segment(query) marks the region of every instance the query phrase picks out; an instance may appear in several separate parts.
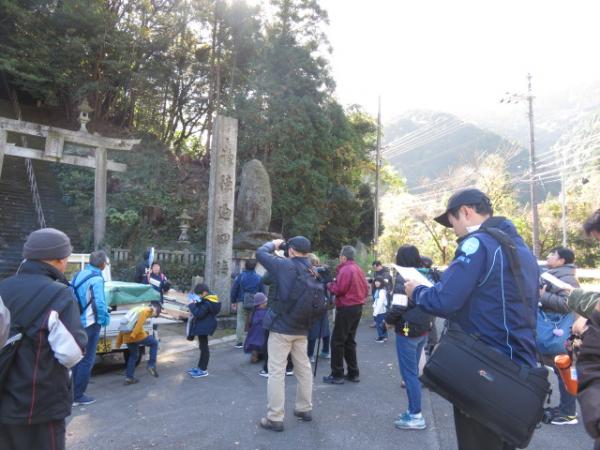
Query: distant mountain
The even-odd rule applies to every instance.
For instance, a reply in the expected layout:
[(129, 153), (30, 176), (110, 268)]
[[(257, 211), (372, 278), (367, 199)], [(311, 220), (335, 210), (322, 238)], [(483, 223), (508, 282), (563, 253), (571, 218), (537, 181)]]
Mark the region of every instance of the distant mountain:
[(447, 113), (418, 110), (408, 112), (400, 116), (384, 127), (384, 141), (383, 158), (393, 165), (400, 174), (405, 177), (409, 188), (425, 184), (447, 176), (452, 168), (465, 165), (484, 154), (495, 153), (504, 154), (509, 161), (508, 165), (510, 172), (521, 173), (527, 168), (528, 154), (527, 150), (497, 134), (461, 120), (455, 116)]

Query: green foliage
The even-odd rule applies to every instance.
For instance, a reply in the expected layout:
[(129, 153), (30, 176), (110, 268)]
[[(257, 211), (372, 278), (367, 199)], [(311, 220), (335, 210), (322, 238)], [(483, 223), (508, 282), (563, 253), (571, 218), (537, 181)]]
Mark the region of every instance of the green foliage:
[[(288, 236), (302, 233), (329, 254), (336, 254), (342, 244), (372, 240), (372, 195), (365, 183), (373, 183), (374, 120), (355, 105), (345, 111), (333, 97), (334, 84), (327, 61), (328, 45), (323, 30), (328, 16), (316, 0), (273, 0), (268, 7), (252, 6), (244, 1), (196, 0), (133, 1), (73, 0), (59, 2), (47, 0), (0, 0), (0, 71), (11, 91), (20, 100), (56, 106), (68, 123), (75, 125), (79, 101), (87, 98), (94, 110), (90, 130), (120, 134), (125, 127), (146, 137), (138, 149), (131, 152), (116, 152), (109, 157), (129, 165), (125, 174), (109, 174), (107, 245), (140, 248), (150, 242), (171, 244), (179, 234), (177, 217), (185, 206), (196, 217), (191, 231), (193, 241), (203, 244), (208, 160), (207, 146), (210, 141), (215, 112), (239, 119), (238, 160), (240, 166), (249, 159), (260, 158), (271, 175), (273, 198), (272, 229)], [(65, 194), (70, 197), (82, 231), (89, 235), (93, 210), (93, 178), (87, 170), (60, 167), (59, 174)]]

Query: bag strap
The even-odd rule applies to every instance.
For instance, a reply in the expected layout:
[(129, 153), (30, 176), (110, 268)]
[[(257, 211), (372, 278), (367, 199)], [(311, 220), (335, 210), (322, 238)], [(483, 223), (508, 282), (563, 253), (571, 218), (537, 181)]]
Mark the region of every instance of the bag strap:
[[(78, 302), (80, 313), (82, 313), (87, 310), (87, 309), (91, 304), (93, 308), (92, 302), (95, 300), (93, 292), (92, 288), (92, 294), (90, 299), (84, 307), (81, 306), (81, 302), (77, 294), (77, 290), (87, 281), (94, 277), (98, 277), (103, 278), (100, 274), (91, 273), (82, 280), (73, 286)], [(91, 284), (88, 288), (88, 291), (91, 287)]]
[[(484, 232), (496, 239), (507, 255), (509, 263), (509, 267), (515, 279), (519, 295), (523, 303), (527, 317), (532, 328), (534, 340), (538, 339), (537, 338), (536, 321), (531, 312), (527, 302), (523, 285), (521, 270), (521, 263), (517, 253), (516, 245), (512, 238), (503, 231), (498, 228), (484, 224), (478, 231)], [(543, 365), (543, 358), (536, 344), (535, 349), (538, 362)]]

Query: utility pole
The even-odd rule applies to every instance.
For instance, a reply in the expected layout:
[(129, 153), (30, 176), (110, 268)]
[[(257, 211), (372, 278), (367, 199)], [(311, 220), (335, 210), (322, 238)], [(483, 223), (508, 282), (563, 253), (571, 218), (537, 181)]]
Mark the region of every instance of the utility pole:
[(378, 100), (377, 132), (376, 165), (375, 195), (374, 202), (374, 235), (373, 239), (374, 247), (374, 253), (376, 259), (378, 255), (379, 229), (379, 203), (380, 181), (380, 176), (381, 160), (380, 156), (381, 152), (381, 98), (379, 95)]
[(565, 169), (563, 163), (563, 168), (561, 171), (561, 202), (562, 224), (562, 246), (567, 248), (567, 217), (566, 194), (566, 178)]
[(528, 84), (528, 89), (527, 94), (514, 93), (506, 92), (506, 96), (499, 101), (502, 103), (519, 103), (526, 100), (528, 104), (528, 113), (530, 132), (530, 141), (529, 164), (530, 177), (529, 181), (530, 185), (530, 199), (532, 214), (532, 228), (533, 252), (538, 259), (540, 255), (539, 226), (539, 219), (537, 205), (537, 186), (538, 182), (536, 174), (535, 144), (534, 127), (533, 99), (535, 98), (532, 93), (531, 78), (531, 74), (527, 74)]
[(528, 74), (528, 89), (527, 98), (529, 110), (528, 114), (530, 129), (530, 170), (531, 175), (530, 192), (530, 197), (532, 213), (532, 226), (533, 248), (533, 252), (536, 257), (540, 258), (539, 223), (539, 219), (537, 205), (537, 187), (536, 172), (535, 149), (534, 124), (533, 101), (534, 97), (532, 93), (531, 78), (531, 74)]

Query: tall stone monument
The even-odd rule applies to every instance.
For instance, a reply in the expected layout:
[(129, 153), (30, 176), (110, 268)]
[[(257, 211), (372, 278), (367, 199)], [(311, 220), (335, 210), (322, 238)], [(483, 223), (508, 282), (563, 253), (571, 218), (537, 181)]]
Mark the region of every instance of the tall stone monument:
[(281, 238), (280, 234), (269, 232), (272, 210), (272, 195), (269, 175), (261, 162), (254, 158), (243, 166), (240, 185), (236, 205), (236, 233), (234, 237), (234, 248), (240, 250), (249, 250), (253, 252), (266, 241)]
[(209, 197), (205, 268), (204, 277), (207, 284), (219, 297), (222, 303), (222, 313), (230, 313), (231, 268), (233, 235), (237, 139), (238, 124), (236, 119), (218, 115), (215, 122), (215, 126), (210, 153), (210, 173), (208, 199)]

